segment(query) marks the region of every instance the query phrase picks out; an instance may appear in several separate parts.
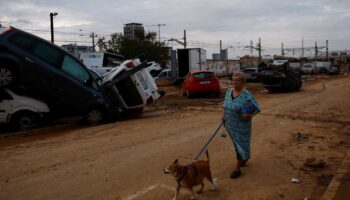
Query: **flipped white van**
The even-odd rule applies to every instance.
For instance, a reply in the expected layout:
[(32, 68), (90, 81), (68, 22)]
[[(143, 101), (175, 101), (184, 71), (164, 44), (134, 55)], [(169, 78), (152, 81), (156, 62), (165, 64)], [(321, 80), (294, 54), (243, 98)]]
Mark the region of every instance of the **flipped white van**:
[(142, 111), (144, 107), (157, 102), (165, 93), (162, 91), (158, 90), (157, 86), (154, 80), (146, 68), (148, 64), (144, 63), (141, 64), (138, 59), (136, 60), (128, 60), (122, 63), (119, 67), (115, 68), (111, 71), (103, 76), (101, 80), (99, 81), (99, 85), (106, 91), (110, 99), (118, 105), (118, 112), (123, 113), (127, 112), (138, 113)]

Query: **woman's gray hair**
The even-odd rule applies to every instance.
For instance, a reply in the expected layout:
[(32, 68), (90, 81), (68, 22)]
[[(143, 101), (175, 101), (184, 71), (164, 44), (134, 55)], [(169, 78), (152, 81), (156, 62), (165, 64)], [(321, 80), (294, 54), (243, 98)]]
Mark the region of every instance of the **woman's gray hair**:
[(233, 78), (233, 77), (237, 77), (241, 79), (243, 82), (244, 83), (246, 83), (246, 75), (244, 73), (240, 72), (235, 72), (232, 76), (232, 80)]

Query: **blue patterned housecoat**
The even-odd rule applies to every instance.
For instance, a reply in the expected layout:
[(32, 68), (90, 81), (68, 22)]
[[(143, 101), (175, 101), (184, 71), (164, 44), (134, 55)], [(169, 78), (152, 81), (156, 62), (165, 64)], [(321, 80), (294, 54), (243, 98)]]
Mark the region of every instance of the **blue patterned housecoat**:
[(233, 99), (232, 96), (233, 88), (228, 88), (226, 92), (224, 103), (224, 117), (226, 121), (225, 124), (226, 129), (230, 136), (235, 147), (237, 152), (242, 160), (246, 160), (250, 158), (250, 145), (251, 135), (252, 119), (243, 119), (242, 115), (242, 111), (248, 103), (246, 102), (251, 102), (255, 109), (251, 112), (260, 112), (260, 108), (255, 98), (248, 90), (244, 89), (241, 94)]

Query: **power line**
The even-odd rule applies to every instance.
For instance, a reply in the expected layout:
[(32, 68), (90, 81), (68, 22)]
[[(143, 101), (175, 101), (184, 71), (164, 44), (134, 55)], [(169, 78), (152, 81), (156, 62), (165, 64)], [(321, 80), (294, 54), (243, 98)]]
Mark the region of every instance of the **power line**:
[[(73, 43), (78, 42), (76, 43), (87, 44), (92, 42), (86, 39), (91, 37), (91, 33), (79, 31), (73, 32), (75, 31), (55, 31), (55, 37), (57, 42), (64, 43)], [(192, 47), (210, 48), (217, 49), (220, 47), (218, 41), (209, 40), (187, 39), (187, 44)], [(241, 48), (245, 46), (249, 46), (249, 41), (235, 41), (229, 40), (224, 42), (224, 48), (234, 47), (235, 49), (246, 50)], [(34, 34), (38, 34), (48, 40), (50, 35), (50, 30), (34, 29), (22, 29), (22, 30), (30, 32)], [(285, 49), (285, 53), (288, 54), (291, 52), (298, 53), (302, 51), (302, 48), (295, 45), (284, 45), (289, 47)], [(343, 51), (348, 49), (349, 44), (339, 42), (339, 39), (335, 39), (331, 41), (337, 41), (338, 50), (333, 49), (330, 51)], [(271, 51), (280, 50), (280, 48), (275, 46), (274, 43), (264, 43), (264, 49)], [(100, 32), (93, 32), (100, 37), (105, 37), (107, 38), (109, 37), (114, 33)], [(303, 48), (307, 52), (313, 51), (315, 47), (307, 46)], [(319, 53), (323, 53), (319, 50), (325, 49), (327, 45), (325, 46), (318, 46)], [(172, 39), (165, 37), (159, 37), (163, 41), (167, 39)], [(168, 44), (171, 46), (178, 46), (175, 44)], [(242, 45), (246, 43), (248, 45)], [(181, 40), (182, 38), (178, 38)]]

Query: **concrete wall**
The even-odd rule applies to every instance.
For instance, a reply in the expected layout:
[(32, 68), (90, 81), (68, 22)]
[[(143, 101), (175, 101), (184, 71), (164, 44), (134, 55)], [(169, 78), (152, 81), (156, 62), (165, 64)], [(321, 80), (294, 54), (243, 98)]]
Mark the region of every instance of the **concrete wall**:
[(207, 60), (208, 70), (213, 71), (216, 75), (223, 76), (232, 74), (232, 73), (240, 70), (240, 64), (238, 60), (217, 61), (211, 60)]

